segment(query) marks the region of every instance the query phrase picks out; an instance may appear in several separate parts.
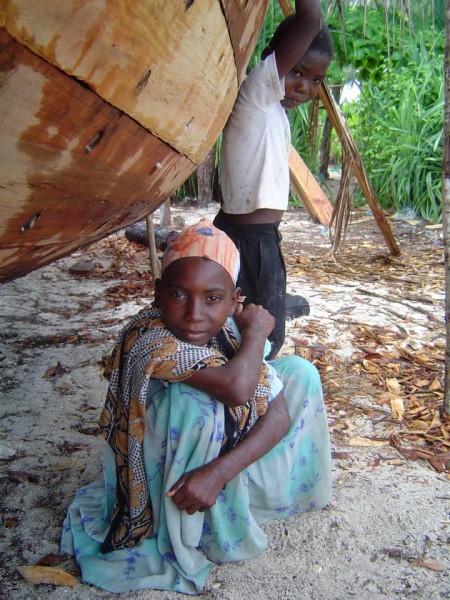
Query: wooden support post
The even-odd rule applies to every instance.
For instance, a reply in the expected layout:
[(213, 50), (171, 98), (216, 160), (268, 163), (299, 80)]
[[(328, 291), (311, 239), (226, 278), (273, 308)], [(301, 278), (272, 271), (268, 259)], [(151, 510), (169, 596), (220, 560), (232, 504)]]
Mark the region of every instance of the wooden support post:
[(329, 228), (331, 221), (333, 208), (326, 195), (294, 147), (291, 146), (291, 150), (289, 159), (290, 177), (291, 184), (294, 190), (300, 198), (305, 208), (309, 214), (323, 225)]
[(159, 208), (160, 214), (160, 225), (163, 226), (171, 226), (171, 208), (170, 203), (171, 199), (170, 197), (165, 200), (163, 204), (161, 204)]
[(154, 230), (153, 221), (153, 214), (151, 214), (146, 217), (147, 230), (148, 236), (148, 241), (150, 256), (150, 264), (152, 277), (154, 281), (159, 278), (161, 274), (161, 270), (156, 247)]

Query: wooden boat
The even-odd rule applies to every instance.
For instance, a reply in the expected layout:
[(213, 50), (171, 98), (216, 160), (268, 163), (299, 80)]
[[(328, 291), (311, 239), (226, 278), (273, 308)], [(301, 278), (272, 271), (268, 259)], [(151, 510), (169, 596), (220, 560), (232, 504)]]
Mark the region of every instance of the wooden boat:
[(264, 18), (268, 0), (59, 0), (32, 2), (25, 0), (0, 0), (0, 281), (8, 281), (62, 257), (148, 215), (188, 178), (212, 147), (229, 116)]

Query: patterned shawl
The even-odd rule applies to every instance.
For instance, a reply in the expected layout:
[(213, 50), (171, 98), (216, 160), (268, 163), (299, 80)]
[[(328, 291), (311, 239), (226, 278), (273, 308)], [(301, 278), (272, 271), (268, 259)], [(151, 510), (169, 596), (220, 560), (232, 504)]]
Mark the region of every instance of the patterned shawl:
[[(235, 353), (239, 344), (231, 328), (225, 325), (216, 337), (204, 346), (197, 346), (180, 341), (167, 329), (158, 308), (153, 307), (144, 309), (134, 316), (121, 333), (112, 354), (107, 360), (105, 376), (110, 380), (105, 404), (100, 420), (100, 426), (116, 457), (117, 482), (115, 503), (109, 532), (102, 546), (102, 552), (133, 546), (147, 537), (152, 529), (152, 510), (144, 463), (143, 446), (146, 424), (145, 415), (148, 385), (151, 378), (168, 383), (183, 381), (200, 369), (224, 365)], [(225, 436), (222, 448), (227, 449), (236, 444), (266, 410), (270, 393), (267, 364), (263, 363), (260, 379), (253, 396), (246, 405), (235, 408), (225, 407)]]

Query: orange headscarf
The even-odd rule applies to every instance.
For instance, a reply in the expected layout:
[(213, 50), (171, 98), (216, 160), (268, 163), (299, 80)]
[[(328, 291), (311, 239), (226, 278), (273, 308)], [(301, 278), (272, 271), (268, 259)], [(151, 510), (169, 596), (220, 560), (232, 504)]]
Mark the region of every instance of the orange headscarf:
[(214, 226), (210, 220), (203, 218), (198, 223), (183, 230), (177, 238), (169, 242), (164, 254), (162, 264), (162, 272), (171, 264), (178, 259), (190, 257), (205, 257), (218, 263), (229, 273), (235, 285), (236, 283), (240, 265), (239, 252), (231, 239), (222, 231)]

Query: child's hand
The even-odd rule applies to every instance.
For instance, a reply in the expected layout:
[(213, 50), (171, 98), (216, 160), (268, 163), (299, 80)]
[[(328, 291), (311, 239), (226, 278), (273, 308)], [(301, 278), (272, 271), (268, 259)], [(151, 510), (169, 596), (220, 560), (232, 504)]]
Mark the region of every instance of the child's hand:
[(264, 308), (261, 305), (249, 304), (245, 306), (239, 303), (233, 316), (237, 326), (242, 333), (250, 330), (261, 333), (265, 338), (269, 336), (273, 329), (275, 322), (274, 317)]
[(212, 463), (208, 463), (202, 467), (190, 472), (184, 474), (170, 489), (166, 494), (166, 497), (171, 497), (179, 510), (184, 510), (191, 515), (197, 512), (203, 512), (214, 505), (218, 495), (226, 482), (221, 479)]

